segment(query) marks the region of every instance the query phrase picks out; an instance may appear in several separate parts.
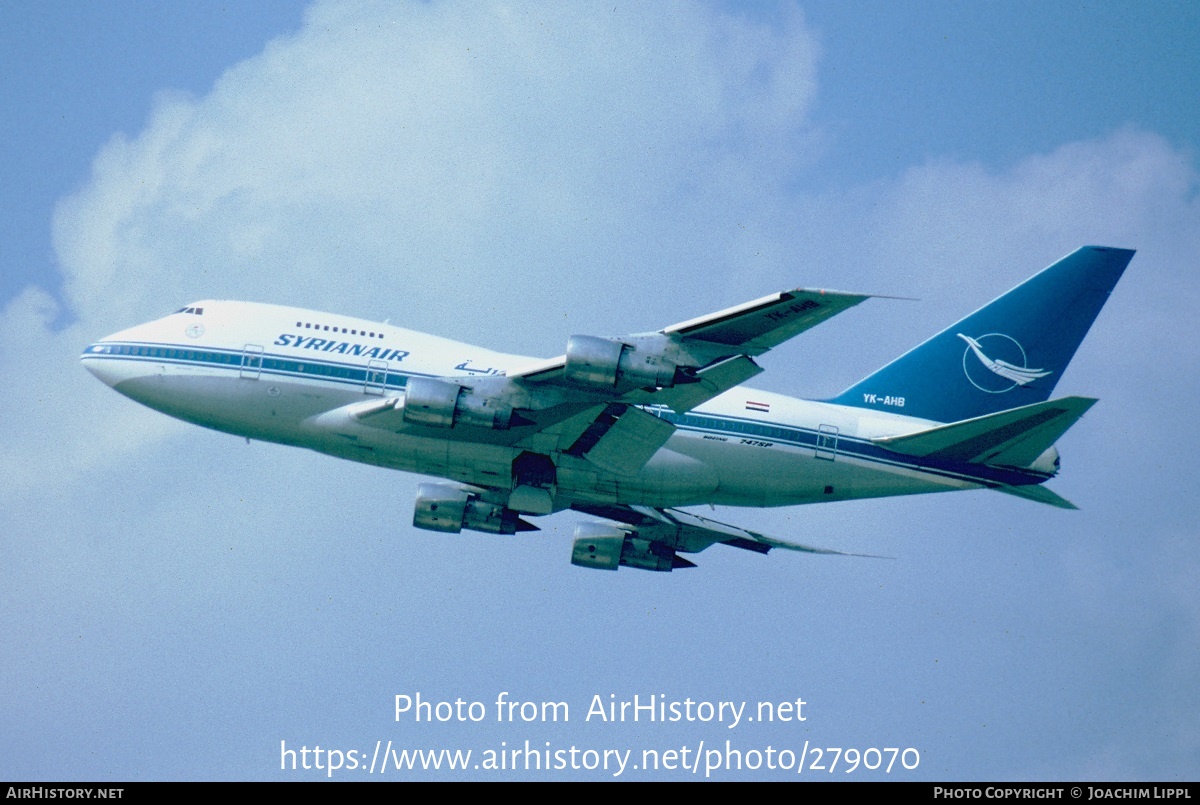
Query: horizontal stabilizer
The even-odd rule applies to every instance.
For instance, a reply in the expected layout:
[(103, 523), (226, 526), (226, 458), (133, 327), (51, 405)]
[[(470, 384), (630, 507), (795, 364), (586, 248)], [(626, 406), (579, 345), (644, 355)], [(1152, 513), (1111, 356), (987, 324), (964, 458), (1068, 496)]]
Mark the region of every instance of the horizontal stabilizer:
[(995, 487), (997, 491), (1064, 509), (1077, 510), (1077, 506), (1044, 486), (1036, 485), (1027, 485), (1025, 486), (1001, 486)]
[(1000, 466), (1027, 468), (1060, 438), (1097, 400), (1083, 397), (1067, 397), (1029, 405), (933, 428), (913, 434), (872, 439), (875, 444), (906, 455)]

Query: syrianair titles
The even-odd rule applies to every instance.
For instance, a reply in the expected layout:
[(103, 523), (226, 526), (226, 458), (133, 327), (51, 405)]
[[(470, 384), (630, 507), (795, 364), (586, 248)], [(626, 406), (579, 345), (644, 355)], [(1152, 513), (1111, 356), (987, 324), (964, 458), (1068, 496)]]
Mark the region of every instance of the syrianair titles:
[(577, 525), (571, 561), (582, 567), (615, 570), (621, 566), (661, 571), (694, 566), (686, 557), (717, 543), (764, 554), (775, 547), (825, 555), (839, 553), (757, 533), (693, 514), (683, 507), (707, 504), (761, 507), (984, 488), (1067, 509), (1073, 505), (1043, 485), (1060, 469), (1056, 442), (1096, 401), (1086, 397), (1049, 395), (1134, 254), (1131, 250), (1084, 246), (832, 398), (808, 401), (741, 386), (762, 371), (757, 360), (768, 350), (867, 299), (863, 294), (801, 289), (785, 291), (657, 330), (623, 337), (572, 336), (563, 355), (545, 360), (505, 354), (384, 324), (289, 307), (233, 301), (199, 301), (163, 318), (115, 334), (88, 346), (80, 358), (87, 369), (123, 395), (174, 417), (239, 436), (309, 448), (338, 457), (438, 477), (418, 487), (413, 525), (434, 531), (506, 534), (537, 529), (536, 518), (569, 509), (597, 518)]

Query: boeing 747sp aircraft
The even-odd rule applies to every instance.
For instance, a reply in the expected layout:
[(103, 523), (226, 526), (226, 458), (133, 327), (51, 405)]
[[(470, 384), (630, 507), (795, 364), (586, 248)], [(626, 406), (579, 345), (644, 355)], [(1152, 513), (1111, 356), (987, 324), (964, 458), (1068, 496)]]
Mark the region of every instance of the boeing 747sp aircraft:
[(615, 570), (621, 565), (655, 571), (694, 566), (686, 557), (717, 543), (766, 554), (774, 547), (826, 554), (839, 553), (743, 530), (680, 509), (702, 503), (760, 507), (985, 488), (1068, 509), (1073, 505), (1041, 484), (1059, 472), (1058, 438), (1094, 404), (1094, 398), (1049, 396), (1131, 258), (1131, 250), (1084, 246), (831, 399), (803, 400), (741, 386), (762, 371), (756, 359), (772, 348), (863, 301), (867, 295), (807, 289), (785, 291), (654, 331), (622, 337), (572, 336), (562, 356), (537, 361), (352, 317), (266, 304), (230, 301), (196, 301), (163, 318), (116, 333), (85, 348), (83, 366), (118, 392), (173, 417), (240, 436), (308, 448), (346, 459), (439, 477), (442, 481), (419, 485), (413, 525), (454, 534), (465, 528), (499, 535), (537, 529), (528, 519), (570, 509), (603, 519), (577, 525), (571, 562), (579, 566)]

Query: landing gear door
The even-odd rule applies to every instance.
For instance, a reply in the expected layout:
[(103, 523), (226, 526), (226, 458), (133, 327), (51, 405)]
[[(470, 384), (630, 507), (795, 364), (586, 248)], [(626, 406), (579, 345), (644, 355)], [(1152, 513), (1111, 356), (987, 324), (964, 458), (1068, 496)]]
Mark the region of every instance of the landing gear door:
[(240, 372), (240, 378), (256, 380), (260, 378), (262, 369), (264, 349), (262, 346), (253, 344), (246, 344), (243, 351)]
[(376, 359), (371, 359), (368, 364), (365, 376), (364, 389), (364, 393), (370, 395), (383, 395), (385, 391), (387, 375), (388, 362)]

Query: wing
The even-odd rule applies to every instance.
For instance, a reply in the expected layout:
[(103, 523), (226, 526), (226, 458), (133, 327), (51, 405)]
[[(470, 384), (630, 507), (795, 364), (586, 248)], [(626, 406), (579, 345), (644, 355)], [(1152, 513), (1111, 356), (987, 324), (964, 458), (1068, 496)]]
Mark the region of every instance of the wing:
[(728, 347), (728, 354), (758, 355), (839, 313), (864, 301), (868, 295), (822, 290), (797, 289), (775, 294), (665, 328), (662, 333), (678, 335), (683, 338)]
[[(795, 289), (774, 294), (664, 328), (656, 333), (634, 335), (613, 341), (642, 341), (666, 339), (686, 347), (687, 351), (707, 357), (706, 365), (727, 358), (739, 356), (757, 356), (835, 315), (862, 302), (871, 296), (829, 290)], [(570, 355), (564, 355), (507, 374), (533, 382), (561, 382)]]
[(779, 539), (680, 510), (618, 505), (575, 505), (575, 510), (616, 521), (621, 526), (609, 526), (599, 523), (584, 523), (577, 527), (572, 562), (582, 566), (613, 569), (623, 565), (663, 571), (695, 565), (677, 553), (696, 553), (718, 543), (765, 554), (775, 547), (813, 554), (882, 558), (870, 555), (850, 553)]
[[(564, 407), (526, 414), (540, 425), (539, 435), (556, 428), (558, 439), (536, 438), (521, 445), (532, 449), (557, 449), (589, 459), (607, 470), (634, 472), (668, 439), (674, 427), (634, 407), (661, 405), (682, 414), (741, 384), (763, 371), (753, 358), (788, 339), (865, 300), (868, 295), (820, 290), (796, 289), (775, 294), (648, 333), (616, 338), (573, 336), (564, 355), (507, 374), (507, 379), (537, 393), (560, 392), (566, 401), (588, 400), (593, 406), (581, 412)], [(587, 435), (601, 436), (593, 448)], [(606, 424), (616, 415), (616, 427)]]
[(635, 474), (671, 436), (674, 426), (643, 408), (662, 405), (678, 412), (687, 411), (740, 384), (763, 371), (753, 359), (782, 342), (863, 301), (869, 296), (832, 291), (799, 289), (782, 292), (651, 332), (615, 338), (580, 335), (569, 338), (566, 354), (499, 375), (410, 378), (402, 396), (353, 404), (327, 417), (331, 424), (349, 418), (360, 424), (401, 433), (508, 446), (545, 455), (567, 454), (590, 461), (601, 469), (618, 474)]

